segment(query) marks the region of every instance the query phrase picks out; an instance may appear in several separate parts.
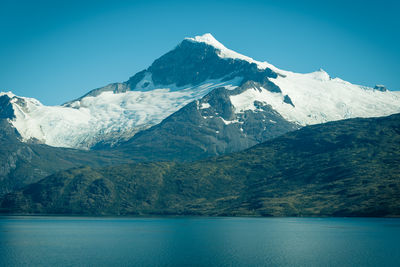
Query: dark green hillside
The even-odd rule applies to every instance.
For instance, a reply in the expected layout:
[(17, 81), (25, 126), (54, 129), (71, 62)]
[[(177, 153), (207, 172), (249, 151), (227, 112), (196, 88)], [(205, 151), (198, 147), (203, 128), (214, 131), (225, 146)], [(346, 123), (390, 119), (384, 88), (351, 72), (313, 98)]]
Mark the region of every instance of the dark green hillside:
[(5, 196), (1, 202), (2, 212), (23, 213), (113, 214), (174, 214), (279, 216), (400, 216), (400, 138), (400, 114), (387, 117), (363, 119), (352, 119), (305, 127), (254, 147), (242, 152), (191, 163), (143, 163), (96, 169), (85, 167), (73, 169), (52, 175), (19, 191)]
[(11, 191), (18, 189), (26, 185), (37, 181), (55, 172), (79, 166), (86, 165), (97, 167), (113, 164), (118, 164), (131, 162), (121, 153), (115, 152), (113, 153), (105, 151), (86, 151), (71, 149), (52, 147), (46, 145), (33, 143), (34, 142), (27, 143), (19, 141), (19, 135), (6, 119), (0, 119), (0, 196)]

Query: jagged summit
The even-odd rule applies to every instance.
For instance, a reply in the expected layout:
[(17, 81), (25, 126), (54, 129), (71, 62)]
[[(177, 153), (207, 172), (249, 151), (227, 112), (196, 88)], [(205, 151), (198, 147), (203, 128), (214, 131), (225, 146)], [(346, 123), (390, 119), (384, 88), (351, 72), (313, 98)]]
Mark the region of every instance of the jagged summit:
[(16, 96), (15, 95), (12, 91), (8, 91), (6, 92), (0, 92), (0, 96), (6, 95), (11, 98), (12, 97)]
[(206, 43), (213, 46), (218, 49), (224, 50), (227, 49), (223, 44), (216, 40), (212, 34), (211, 33), (207, 33), (200, 36), (190, 37), (186, 37), (185, 40), (189, 40), (195, 42), (201, 42)]
[[(209, 34), (189, 39), (185, 39), (174, 49), (157, 59), (153, 63), (145, 72), (140, 74), (142, 76), (151, 75), (152, 81), (156, 86), (173, 84), (177, 86), (196, 85), (210, 79), (214, 80), (219, 79), (228, 80), (237, 77), (242, 77), (246, 80), (255, 78), (261, 80), (265, 77), (275, 77), (278, 75), (268, 68), (260, 68), (255, 61), (226, 48)], [(136, 75), (130, 79), (130, 83), (131, 88), (137, 88), (138, 77)]]
[(255, 63), (256, 61), (249, 57), (245, 56), (227, 48), (221, 43), (217, 40), (216, 40), (212, 34), (208, 33), (205, 34), (200, 36), (196, 36), (192, 38), (190, 37), (186, 37), (185, 40), (198, 43), (204, 43), (208, 45), (212, 46), (218, 50), (219, 50), (219, 55), (224, 58), (229, 58), (245, 60), (251, 63)]
[(222, 58), (226, 58), (237, 59), (247, 61), (247, 62), (256, 64), (258, 68), (263, 69), (264, 69), (268, 68), (274, 71), (279, 73), (283, 73), (284, 71), (277, 68), (273, 65), (269, 63), (264, 61), (264, 62), (257, 61), (250, 57), (243, 55), (225, 47), (222, 43), (215, 39), (213, 35), (209, 33), (200, 36), (196, 36), (192, 38), (190, 36), (184, 39), (192, 42), (203, 43), (212, 46), (218, 50), (220, 50), (219, 51), (218, 55)]

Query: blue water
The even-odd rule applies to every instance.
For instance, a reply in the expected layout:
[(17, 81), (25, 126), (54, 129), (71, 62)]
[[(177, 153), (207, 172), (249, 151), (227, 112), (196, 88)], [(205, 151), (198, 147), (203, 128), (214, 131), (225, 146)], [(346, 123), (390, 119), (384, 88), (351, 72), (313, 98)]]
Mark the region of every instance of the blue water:
[(400, 219), (389, 219), (311, 218), (102, 218), (80, 217), (0, 217), (0, 266), (185, 266), (189, 265), (194, 266), (400, 266)]

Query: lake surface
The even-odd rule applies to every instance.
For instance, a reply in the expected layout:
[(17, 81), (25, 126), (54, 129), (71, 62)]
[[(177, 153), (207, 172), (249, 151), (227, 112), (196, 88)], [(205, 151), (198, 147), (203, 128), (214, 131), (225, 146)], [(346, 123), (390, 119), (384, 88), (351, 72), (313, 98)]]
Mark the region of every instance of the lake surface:
[(185, 266), (189, 265), (194, 266), (400, 266), (400, 219), (332, 218), (190, 218), (114, 218), (80, 217), (0, 217), (0, 266)]

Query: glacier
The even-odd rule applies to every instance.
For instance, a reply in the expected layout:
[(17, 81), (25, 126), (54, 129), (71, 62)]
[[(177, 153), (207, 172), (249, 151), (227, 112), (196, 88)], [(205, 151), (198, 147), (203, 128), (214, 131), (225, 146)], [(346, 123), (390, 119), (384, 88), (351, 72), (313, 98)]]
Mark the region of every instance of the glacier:
[(143, 91), (129, 91), (122, 93), (114, 93), (110, 91), (103, 92), (95, 97), (88, 96), (61, 106), (45, 106), (36, 99), (16, 96), (12, 92), (0, 93), (0, 95), (9, 95), (13, 106), (15, 118), (9, 120), (22, 137), (22, 141), (35, 140), (51, 146), (87, 149), (100, 142), (113, 143), (120, 142), (128, 139), (141, 130), (146, 129), (160, 122), (168, 116), (192, 101), (200, 98), (215, 88), (227, 86), (229, 89), (238, 85), (241, 79), (234, 79), (229, 81), (210, 80), (196, 86), (189, 86), (178, 88), (172, 86)]

